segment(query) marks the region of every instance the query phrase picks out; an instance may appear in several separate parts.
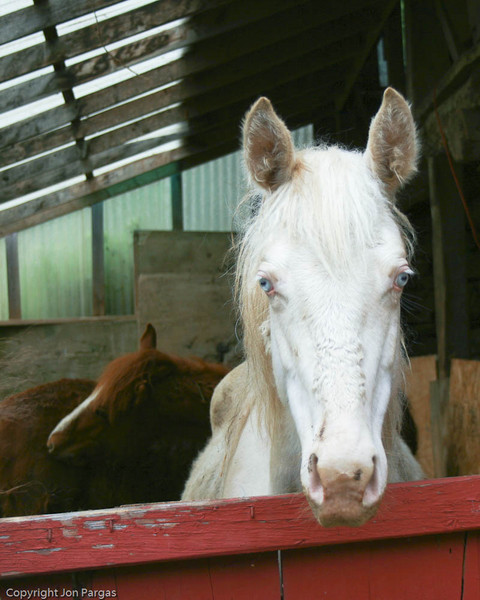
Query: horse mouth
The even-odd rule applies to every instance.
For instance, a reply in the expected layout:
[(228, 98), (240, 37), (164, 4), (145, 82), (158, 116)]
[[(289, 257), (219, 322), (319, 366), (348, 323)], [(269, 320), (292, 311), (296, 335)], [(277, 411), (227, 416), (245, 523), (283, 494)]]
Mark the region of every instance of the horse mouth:
[(319, 504), (312, 499), (307, 490), (304, 491), (308, 502), (317, 521), (324, 527), (335, 527), (339, 526), (356, 527), (363, 525), (376, 515), (380, 503), (380, 499), (374, 504), (367, 506), (362, 502), (362, 498), (345, 496), (332, 497)]

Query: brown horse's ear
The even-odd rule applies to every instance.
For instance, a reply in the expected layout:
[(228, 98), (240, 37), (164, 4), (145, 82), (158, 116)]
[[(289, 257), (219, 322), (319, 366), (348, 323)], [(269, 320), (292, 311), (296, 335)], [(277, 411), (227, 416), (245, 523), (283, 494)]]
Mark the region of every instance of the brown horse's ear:
[(390, 192), (395, 192), (398, 187), (403, 184), (415, 173), (418, 154), (418, 146), (415, 126), (410, 108), (404, 97), (392, 88), (387, 88), (384, 93), (382, 104), (377, 114), (372, 121), (370, 128), (366, 154), (370, 168), (385, 185)]
[(268, 98), (262, 97), (252, 106), (245, 118), (243, 128), (243, 146), (246, 165), (253, 182), (265, 189), (273, 191), (291, 179), (295, 165), (294, 148), (290, 132), (284, 123), (275, 112)]
[(156, 333), (155, 329), (151, 323), (148, 323), (144, 332), (140, 340), (140, 349), (143, 350), (156, 349), (157, 340), (156, 337)]

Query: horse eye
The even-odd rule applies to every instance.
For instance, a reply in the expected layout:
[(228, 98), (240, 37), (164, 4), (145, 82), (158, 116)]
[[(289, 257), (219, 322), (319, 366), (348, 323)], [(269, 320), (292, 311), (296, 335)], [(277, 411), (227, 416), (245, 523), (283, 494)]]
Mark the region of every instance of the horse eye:
[(261, 277), (259, 280), (259, 284), (263, 291), (267, 294), (269, 294), (274, 291), (274, 287), (271, 281), (265, 277)]
[(402, 271), (402, 272), (398, 274), (396, 278), (394, 283), (394, 287), (401, 290), (405, 287), (408, 282), (410, 278), (410, 274), (406, 271)]

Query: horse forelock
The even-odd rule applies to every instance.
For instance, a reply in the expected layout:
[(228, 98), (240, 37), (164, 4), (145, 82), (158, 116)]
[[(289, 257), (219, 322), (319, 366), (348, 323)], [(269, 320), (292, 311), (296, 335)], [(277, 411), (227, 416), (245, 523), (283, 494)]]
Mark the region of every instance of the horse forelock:
[(171, 357), (155, 349), (147, 349), (122, 356), (113, 361), (108, 365), (98, 381), (97, 388), (102, 390), (90, 407), (94, 409), (100, 406), (108, 411), (109, 419), (113, 420), (116, 414), (127, 410), (134, 394), (138, 393), (142, 385), (146, 386), (151, 380), (152, 375), (161, 371), (165, 373), (173, 371), (175, 367), (174, 362)]
[[(278, 411), (279, 400), (275, 390), (268, 338), (268, 300), (256, 282), (256, 272), (266, 250), (274, 241), (279, 231), (293, 241), (300, 240), (311, 249), (327, 271), (337, 273), (366, 247), (374, 247), (377, 243), (382, 226), (389, 220), (398, 226), (410, 260), (413, 253), (414, 237), (413, 230), (406, 216), (401, 213), (369, 168), (362, 153), (335, 147), (319, 147), (300, 152), (302, 168), (298, 169), (293, 179), (273, 193), (265, 196), (260, 205), (257, 194), (253, 196), (255, 210), (248, 214), (237, 248), (237, 264), (235, 289), (238, 308), (243, 326), (245, 354), (250, 373), (249, 382), (255, 389), (268, 428), (274, 427)], [(391, 432), (398, 429), (402, 415), (394, 401), (385, 420), (385, 435), (389, 438)]]
[(211, 376), (207, 383), (211, 384), (210, 378), (221, 379), (228, 370), (225, 366), (208, 362), (196, 357), (187, 358), (165, 353), (155, 349), (148, 349), (129, 354), (118, 358), (108, 365), (98, 382), (97, 387), (101, 392), (91, 405), (92, 410), (100, 406), (108, 411), (110, 420), (114, 419), (115, 415), (126, 410), (133, 397), (141, 393), (144, 387), (157, 384), (162, 379), (176, 374), (184, 383), (188, 377), (195, 381), (202, 381), (203, 375), (207, 379)]

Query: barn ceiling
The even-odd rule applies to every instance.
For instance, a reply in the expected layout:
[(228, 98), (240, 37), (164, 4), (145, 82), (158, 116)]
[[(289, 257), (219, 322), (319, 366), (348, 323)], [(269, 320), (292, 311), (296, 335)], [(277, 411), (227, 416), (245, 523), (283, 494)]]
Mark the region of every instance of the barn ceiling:
[(0, 17), (0, 164), (2, 185), (0, 195), (0, 234), (5, 234), (70, 212), (119, 193), (231, 152), (238, 147), (239, 124), (246, 109), (259, 95), (268, 95), (291, 127), (331, 118), (342, 109), (368, 56), (396, 2), (392, 0), (196, 0), (128, 0), (15, 0), (15, 10)]

